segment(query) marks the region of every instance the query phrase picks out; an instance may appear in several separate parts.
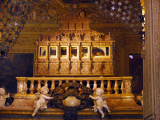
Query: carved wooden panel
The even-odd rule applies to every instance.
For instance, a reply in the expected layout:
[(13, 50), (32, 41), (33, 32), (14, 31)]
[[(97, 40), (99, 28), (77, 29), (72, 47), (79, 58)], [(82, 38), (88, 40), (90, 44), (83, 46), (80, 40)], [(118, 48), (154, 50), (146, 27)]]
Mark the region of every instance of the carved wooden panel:
[(38, 63), (38, 73), (39, 75), (43, 75), (48, 74), (48, 63)]
[(34, 74), (38, 74), (38, 64), (36, 63), (34, 63)]
[(49, 63), (49, 74), (54, 75), (58, 74), (59, 68), (59, 62), (54, 62), (56, 63)]
[(83, 62), (81, 66), (82, 66), (81, 71), (81, 72), (83, 75), (90, 74), (91, 74), (91, 63), (89, 62)]
[(96, 63), (92, 63), (93, 68), (92, 71), (93, 74), (102, 74), (102, 62), (94, 62)]
[(69, 26), (70, 31), (71, 30), (75, 30), (75, 26), (76, 26), (74, 22), (72, 21), (70, 21)]
[(82, 24), (83, 26), (82, 22), (76, 22), (76, 30), (82, 30)]
[(108, 62), (110, 63), (104, 63), (102, 64), (103, 72), (102, 70), (103, 74), (105, 74), (113, 75), (113, 66), (112, 62)]
[(68, 27), (68, 22), (62, 21), (61, 26), (61, 30), (68, 30), (69, 26)]
[(65, 75), (70, 73), (70, 62), (61, 62), (60, 65), (60, 72), (59, 70), (60, 74), (65, 74)]
[(80, 62), (72, 62), (71, 65), (71, 74), (80, 74)]

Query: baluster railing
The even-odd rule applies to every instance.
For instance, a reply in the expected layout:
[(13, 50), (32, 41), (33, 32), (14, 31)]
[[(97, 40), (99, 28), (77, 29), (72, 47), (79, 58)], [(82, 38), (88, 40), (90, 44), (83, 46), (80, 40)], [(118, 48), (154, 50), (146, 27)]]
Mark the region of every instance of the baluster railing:
[(104, 90), (104, 81), (102, 79), (100, 87), (101, 88)]
[(90, 88), (90, 83), (89, 82), (91, 81), (87, 80), (87, 84), (86, 87)]
[(27, 79), (25, 79), (24, 82), (24, 93), (27, 94), (27, 89), (28, 91), (27, 84)]
[(41, 81), (39, 80), (38, 82), (37, 89), (36, 89), (38, 93), (40, 93), (41, 87)]
[(124, 83), (125, 82), (121, 81), (121, 89), (122, 95), (124, 92)]
[(53, 81), (55, 80), (51, 81), (51, 93), (55, 88), (55, 81)]
[(62, 85), (62, 80), (59, 80), (59, 86)]
[(94, 79), (93, 90), (97, 88), (97, 81), (95, 80)]
[[(16, 77), (17, 79), (17, 93), (22, 94), (27, 94), (25, 93), (33, 94), (35, 90), (40, 93), (41, 88), (41, 84), (48, 86), (48, 84), (51, 84), (51, 86), (50, 90), (52, 91), (54, 90), (56, 86), (58, 86), (62, 85), (62, 81), (66, 82), (78, 82), (83, 85), (86, 83), (86, 87), (91, 88), (90, 83), (92, 80), (93, 84), (93, 89), (97, 88), (97, 86), (101, 86), (99, 87), (108, 92), (106, 93), (109, 94), (126, 94), (131, 93), (131, 81), (132, 77)], [(28, 82), (30, 82), (30, 86), (27, 85)], [(37, 86), (34, 86), (34, 83), (37, 83)], [(26, 91), (29, 90), (29, 92)], [(50, 81), (52, 82), (47, 82)], [(99, 81), (101, 82), (96, 82)], [(119, 87), (120, 84), (120, 89)], [(113, 90), (114, 92), (111, 91)], [(123, 92), (118, 92), (121, 91)], [(84, 80), (85, 82), (83, 82)]]
[(30, 94), (33, 94), (34, 90), (34, 80), (31, 80), (30, 88), (29, 91), (30, 89)]
[(45, 84), (43, 85), (48, 86), (48, 80), (45, 80)]
[(106, 89), (108, 94), (112, 93), (111, 92), (111, 82), (112, 81), (108, 80), (107, 89)]
[(81, 86), (83, 83), (81, 79), (80, 82)]
[(115, 94), (118, 94), (118, 89), (119, 91), (118, 86), (118, 82), (119, 81), (115, 80), (114, 88)]

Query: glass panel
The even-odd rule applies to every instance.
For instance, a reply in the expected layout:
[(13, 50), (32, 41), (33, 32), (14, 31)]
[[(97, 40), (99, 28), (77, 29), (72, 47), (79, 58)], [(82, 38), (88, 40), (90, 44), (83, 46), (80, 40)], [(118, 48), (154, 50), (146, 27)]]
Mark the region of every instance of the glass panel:
[(109, 56), (109, 47), (105, 47), (97, 46), (96, 47), (92, 47), (92, 57), (102, 57)]
[(46, 54), (47, 47), (40, 47), (40, 55), (38, 56), (43, 57), (44, 57), (48, 54)]
[(109, 56), (109, 47), (106, 47), (106, 56)]
[(77, 47), (71, 47), (71, 57), (78, 57), (77, 51)]
[(50, 47), (50, 57), (53, 58), (57, 56), (56, 53), (57, 52), (56, 47)]
[(61, 47), (61, 57), (67, 57), (67, 47)]
[(84, 57), (88, 57), (88, 47), (82, 47), (82, 51), (81, 56)]

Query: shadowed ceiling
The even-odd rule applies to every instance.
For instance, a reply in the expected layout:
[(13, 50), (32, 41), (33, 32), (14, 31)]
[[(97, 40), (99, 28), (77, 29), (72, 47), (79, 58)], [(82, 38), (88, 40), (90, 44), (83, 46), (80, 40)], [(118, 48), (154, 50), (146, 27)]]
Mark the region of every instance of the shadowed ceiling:
[[(32, 29), (32, 33), (36, 31), (35, 29), (37, 24), (41, 24), (44, 26), (48, 26), (45, 24), (52, 24), (50, 25), (59, 24), (61, 20), (61, 19), (68, 15), (72, 14), (76, 12), (78, 13), (81, 11), (85, 11), (86, 17), (90, 19), (91, 23), (96, 25), (96, 29), (100, 28), (100, 27), (105, 25), (106, 26), (108, 31), (111, 31), (109, 27), (121, 27), (121, 32), (125, 33), (126, 31), (131, 33), (138, 34), (141, 29), (142, 24), (143, 20), (141, 2), (144, 0), (134, 0), (136, 1), (130, 0), (39, 0), (37, 3), (37, 0), (0, 0), (0, 4), (2, 9), (0, 9), (1, 18), (0, 19), (0, 23), (2, 24), (1, 35), (2, 36), (1, 40), (3, 44), (1, 48), (0, 49), (7, 51), (18, 38), (22, 30), (25, 31), (26, 26), (32, 24), (33, 28), (26, 31), (31, 31)], [(74, 5), (78, 5), (75, 8)], [(72, 4), (74, 3), (79, 3), (77, 4)], [(37, 29), (37, 31), (42, 29)]]

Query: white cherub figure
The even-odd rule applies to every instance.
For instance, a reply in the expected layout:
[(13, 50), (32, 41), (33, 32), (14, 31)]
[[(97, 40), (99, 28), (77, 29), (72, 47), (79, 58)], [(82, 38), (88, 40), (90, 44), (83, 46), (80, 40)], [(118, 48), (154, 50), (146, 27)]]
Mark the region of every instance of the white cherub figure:
[(43, 110), (47, 109), (47, 104), (49, 99), (53, 99), (53, 97), (49, 97), (48, 94), (49, 89), (48, 88), (47, 86), (43, 86), (41, 89), (41, 95), (40, 93), (36, 93), (36, 94), (39, 98), (39, 100), (35, 101), (34, 106), (35, 108), (33, 113), (32, 116), (36, 116), (34, 115), (38, 112), (39, 108), (41, 110)]
[(94, 107), (94, 112), (95, 112), (99, 111), (101, 115), (101, 118), (104, 118), (104, 114), (102, 110), (104, 108), (106, 108), (108, 112), (111, 112), (109, 109), (108, 105), (107, 107), (106, 96), (102, 94), (104, 94), (104, 90), (101, 88), (97, 88), (94, 90), (93, 97), (91, 94), (89, 97), (94, 100), (94, 104), (93, 109)]
[(0, 107), (5, 107), (6, 98), (9, 98), (10, 97), (9, 92), (6, 96), (6, 92), (4, 88), (0, 88)]

